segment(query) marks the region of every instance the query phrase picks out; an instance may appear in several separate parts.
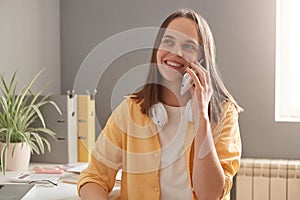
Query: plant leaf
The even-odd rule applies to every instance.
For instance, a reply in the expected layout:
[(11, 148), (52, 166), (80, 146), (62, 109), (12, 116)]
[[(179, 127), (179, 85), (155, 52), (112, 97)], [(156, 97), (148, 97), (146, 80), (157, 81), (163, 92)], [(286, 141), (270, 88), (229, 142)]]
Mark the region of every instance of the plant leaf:
[(1, 152), (1, 158), (2, 172), (5, 177), (6, 171), (6, 161), (7, 149), (7, 145), (5, 144)]
[[(51, 147), (47, 137), (42, 136), (47, 135), (55, 139), (55, 133), (46, 127), (46, 125), (41, 108), (47, 104), (52, 105), (57, 110), (60, 115), (62, 114), (59, 108), (54, 101), (47, 100), (51, 94), (42, 95), (48, 85), (44, 87), (36, 93), (33, 93), (31, 88), (36, 80), (44, 70), (44, 68), (34, 76), (28, 84), (21, 88), (20, 92), (16, 93), (17, 86), (16, 71), (7, 83), (1, 74), (1, 82), (0, 91), (3, 95), (0, 95), (0, 141), (4, 142), (5, 148), (1, 153), (1, 163), (6, 164), (7, 155), (3, 153), (12, 147), (12, 154), (14, 154), (16, 146), (9, 147), (11, 143), (21, 142), (26, 143), (29, 145), (31, 153), (36, 152), (37, 154), (44, 153), (46, 146), (50, 152)], [(34, 123), (38, 121), (42, 123), (38, 125)], [(6, 170), (6, 167), (3, 168), (3, 174)]]
[(39, 149), (42, 154), (44, 153), (44, 146), (43, 142), (41, 138), (37, 133), (31, 132), (31, 137), (32, 135), (35, 139), (37, 143), (37, 145)]

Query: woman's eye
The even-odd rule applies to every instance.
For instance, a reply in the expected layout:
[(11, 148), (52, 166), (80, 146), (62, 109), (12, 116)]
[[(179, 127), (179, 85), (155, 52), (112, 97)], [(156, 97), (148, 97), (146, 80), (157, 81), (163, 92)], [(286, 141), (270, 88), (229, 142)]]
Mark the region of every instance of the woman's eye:
[(174, 45), (174, 41), (173, 41), (169, 39), (164, 39), (162, 42), (163, 45), (166, 46), (173, 46)]
[(195, 46), (191, 44), (185, 44), (183, 45), (183, 49), (184, 49), (188, 51), (193, 52), (197, 50)]

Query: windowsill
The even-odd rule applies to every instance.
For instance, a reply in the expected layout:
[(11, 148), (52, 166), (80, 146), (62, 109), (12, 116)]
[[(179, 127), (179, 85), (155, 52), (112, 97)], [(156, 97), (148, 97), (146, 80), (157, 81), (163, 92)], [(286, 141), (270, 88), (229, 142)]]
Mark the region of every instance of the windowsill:
[(284, 116), (278, 116), (280, 117), (275, 117), (275, 122), (300, 122), (300, 116), (288, 116), (282, 117)]

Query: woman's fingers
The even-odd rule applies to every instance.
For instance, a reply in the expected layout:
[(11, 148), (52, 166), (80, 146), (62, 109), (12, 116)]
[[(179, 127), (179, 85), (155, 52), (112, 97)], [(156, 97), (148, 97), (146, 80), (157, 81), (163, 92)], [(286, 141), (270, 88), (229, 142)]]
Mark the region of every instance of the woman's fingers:
[(191, 63), (191, 67), (197, 76), (202, 86), (207, 90), (211, 89), (210, 88), (211, 82), (209, 73), (206, 69), (201, 66), (199, 62), (195, 62), (197, 63)]
[(202, 86), (204, 86), (206, 81), (206, 77), (204, 73), (198, 68), (201, 68), (194, 63), (191, 63), (190, 65), (192, 70), (194, 71), (198, 78)]
[(195, 87), (204, 89), (203, 88), (203, 86), (202, 86), (198, 77), (195, 71), (189, 68), (185, 69), (187, 70), (187, 72), (191, 77), (193, 81), (192, 82), (193, 87), (191, 87), (193, 91), (195, 88)]

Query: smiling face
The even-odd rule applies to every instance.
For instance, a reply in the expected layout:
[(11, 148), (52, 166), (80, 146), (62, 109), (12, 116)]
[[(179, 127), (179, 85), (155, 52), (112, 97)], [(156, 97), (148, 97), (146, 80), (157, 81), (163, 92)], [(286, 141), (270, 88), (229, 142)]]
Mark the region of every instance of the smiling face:
[(200, 59), (203, 53), (200, 44), (200, 40), (196, 23), (188, 18), (180, 17), (171, 21), (166, 30), (164, 34), (158, 49), (156, 58), (159, 71), (163, 78), (168, 81), (181, 81), (181, 80), (186, 68), (190, 65), (190, 63)]

